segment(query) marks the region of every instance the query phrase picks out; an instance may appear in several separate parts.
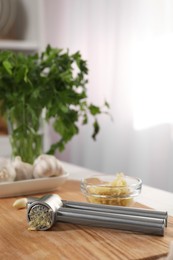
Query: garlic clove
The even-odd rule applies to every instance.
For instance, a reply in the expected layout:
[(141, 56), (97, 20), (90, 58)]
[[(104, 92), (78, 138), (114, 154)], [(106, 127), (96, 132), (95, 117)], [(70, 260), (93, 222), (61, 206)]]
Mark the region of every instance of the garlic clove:
[(27, 198), (23, 198), (15, 200), (14, 204), (13, 202), (13, 207), (17, 209), (21, 209), (26, 208), (27, 202), (28, 201)]

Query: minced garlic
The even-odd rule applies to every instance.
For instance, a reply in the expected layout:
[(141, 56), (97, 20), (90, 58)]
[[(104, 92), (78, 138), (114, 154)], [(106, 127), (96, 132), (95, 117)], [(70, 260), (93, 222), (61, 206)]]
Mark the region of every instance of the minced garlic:
[[(104, 183), (104, 185), (101, 184), (97, 186), (91, 187), (88, 188), (88, 193), (90, 194), (87, 198), (89, 202), (93, 203), (106, 204), (111, 205), (128, 206), (132, 204), (133, 202), (133, 198), (128, 197), (130, 191), (129, 189), (123, 173), (117, 173), (114, 180), (112, 182)], [(116, 197), (119, 196), (121, 197)]]

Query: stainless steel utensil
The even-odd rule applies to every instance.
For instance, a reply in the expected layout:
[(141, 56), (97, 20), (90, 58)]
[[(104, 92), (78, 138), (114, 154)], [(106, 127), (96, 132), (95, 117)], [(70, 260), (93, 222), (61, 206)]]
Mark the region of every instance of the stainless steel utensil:
[(167, 226), (168, 214), (166, 211), (158, 211), (149, 209), (135, 208), (131, 207), (115, 206), (100, 204), (95, 204), (83, 202), (67, 201), (69, 200), (62, 200), (63, 204), (63, 207), (73, 208), (80, 209), (97, 211), (114, 213), (119, 214), (137, 216), (152, 218), (160, 219), (164, 219), (165, 221), (165, 226)]
[(122, 230), (142, 232), (147, 234), (164, 235), (165, 219), (165, 214), (160, 214), (160, 217), (150, 217), (143, 215), (137, 215), (136, 212), (141, 211), (136, 209), (131, 208), (130, 214), (128, 214), (128, 210), (120, 211), (122, 207), (118, 207), (119, 209), (119, 213), (115, 210), (112, 209), (117, 207), (115, 206), (110, 206), (77, 202), (61, 201), (59, 197), (55, 194), (42, 197), (41, 199), (31, 200), (28, 202), (27, 215), (28, 220), (30, 229), (41, 230), (46, 230), (52, 227), (56, 221), (61, 222), (66, 222), (76, 224), (87, 225), (99, 227), (114, 228)]

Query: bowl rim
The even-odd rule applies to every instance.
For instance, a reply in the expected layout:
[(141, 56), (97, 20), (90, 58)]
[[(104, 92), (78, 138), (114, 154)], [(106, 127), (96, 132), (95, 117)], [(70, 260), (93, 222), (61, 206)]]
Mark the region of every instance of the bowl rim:
[(81, 186), (82, 184), (83, 188), (88, 187), (98, 187), (98, 185), (101, 187), (109, 188), (110, 189), (114, 189), (119, 188), (117, 189), (124, 188), (134, 188), (138, 189), (140, 188), (141, 190), (142, 186), (142, 180), (140, 178), (127, 175), (122, 176), (125, 178), (129, 178), (134, 180), (137, 182), (126, 186), (113, 186), (101, 184), (102, 185), (97, 184), (95, 185), (91, 184), (87, 184), (86, 181), (87, 179), (103, 177), (105, 176), (107, 177), (111, 176), (109, 177), (114, 177), (115, 179), (116, 175), (110, 174), (112, 175), (108, 174), (107, 175), (105, 174), (97, 174), (95, 175), (91, 175), (81, 179)]

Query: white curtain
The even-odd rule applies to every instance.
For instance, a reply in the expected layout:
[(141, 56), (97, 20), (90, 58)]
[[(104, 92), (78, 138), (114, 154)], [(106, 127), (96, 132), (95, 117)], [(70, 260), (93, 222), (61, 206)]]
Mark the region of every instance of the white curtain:
[[(45, 13), (45, 20), (46, 42), (56, 47), (69, 48), (71, 52), (79, 50), (84, 58), (88, 61), (89, 73), (88, 95), (91, 102), (100, 105), (106, 100), (110, 103), (113, 122), (107, 116), (100, 116), (99, 121), (101, 126), (101, 130), (96, 142), (91, 139), (92, 127), (92, 122), (87, 126), (81, 127), (80, 134), (73, 139), (67, 146), (65, 152), (60, 155), (58, 153), (59, 158), (69, 162), (105, 173), (115, 173), (121, 171), (128, 175), (140, 177), (144, 183), (173, 192), (173, 142), (172, 138), (173, 104), (173, 0), (50, 0), (44, 1)], [(51, 133), (50, 139), (54, 139), (57, 136)]]

